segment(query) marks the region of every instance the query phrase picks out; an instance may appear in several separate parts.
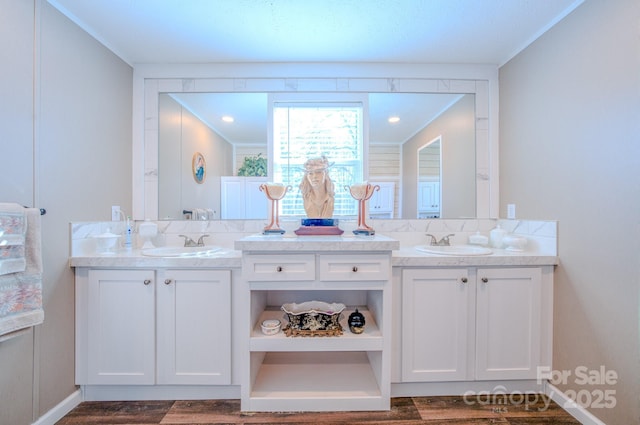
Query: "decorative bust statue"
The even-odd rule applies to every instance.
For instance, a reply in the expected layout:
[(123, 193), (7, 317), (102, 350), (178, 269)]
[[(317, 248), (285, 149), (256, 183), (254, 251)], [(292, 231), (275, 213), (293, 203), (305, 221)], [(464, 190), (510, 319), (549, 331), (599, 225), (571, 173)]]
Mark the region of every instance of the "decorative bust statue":
[(317, 158), (310, 158), (304, 163), (305, 175), (299, 186), (301, 191), (306, 214), (308, 218), (328, 218), (332, 217), (334, 209), (334, 198), (335, 194), (334, 185), (328, 174), (328, 169), (330, 165), (326, 157), (322, 156)]

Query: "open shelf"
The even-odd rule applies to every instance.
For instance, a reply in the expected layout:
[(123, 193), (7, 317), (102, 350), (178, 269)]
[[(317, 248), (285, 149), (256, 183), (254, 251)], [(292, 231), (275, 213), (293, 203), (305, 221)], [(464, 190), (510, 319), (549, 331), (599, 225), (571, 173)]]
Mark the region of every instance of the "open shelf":
[[(271, 352), (264, 355), (255, 379), (250, 395), (251, 409), (265, 411), (296, 411), (300, 410), (311, 411), (326, 410), (330, 405), (337, 410), (385, 410), (389, 408), (388, 399), (383, 396), (368, 356), (367, 352)], [(261, 355), (265, 353), (256, 353), (252, 355)]]
[(287, 323), (286, 314), (278, 307), (267, 307), (260, 315), (253, 328), (250, 339), (250, 351), (368, 351), (383, 350), (383, 339), (382, 334), (373, 316), (366, 306), (358, 306), (358, 311), (364, 315), (366, 324), (363, 334), (354, 334), (349, 330), (348, 321), (349, 315), (355, 311), (355, 307), (347, 307), (342, 313), (340, 323), (343, 329), (343, 334), (339, 336), (306, 337), (298, 336), (288, 338), (282, 330), (277, 335), (264, 335), (261, 330), (261, 323), (267, 319), (277, 319), (281, 321), (283, 330)]

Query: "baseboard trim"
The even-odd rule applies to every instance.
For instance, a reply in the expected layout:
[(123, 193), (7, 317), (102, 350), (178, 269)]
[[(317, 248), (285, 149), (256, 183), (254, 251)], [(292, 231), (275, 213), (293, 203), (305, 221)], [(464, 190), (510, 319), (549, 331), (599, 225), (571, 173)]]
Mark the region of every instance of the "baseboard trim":
[(564, 410), (572, 416), (582, 424), (585, 425), (606, 425), (606, 424), (593, 415), (585, 408), (569, 398), (560, 390), (552, 384), (547, 383), (545, 390), (546, 395), (548, 396)]
[(78, 388), (77, 390), (55, 406), (38, 419), (31, 425), (53, 425), (83, 401), (82, 391)]

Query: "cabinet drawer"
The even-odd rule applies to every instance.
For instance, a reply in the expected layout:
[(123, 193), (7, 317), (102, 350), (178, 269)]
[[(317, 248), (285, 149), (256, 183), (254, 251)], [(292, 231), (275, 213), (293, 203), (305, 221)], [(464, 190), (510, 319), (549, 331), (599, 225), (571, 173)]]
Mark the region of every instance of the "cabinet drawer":
[(315, 256), (312, 254), (294, 254), (285, 256), (269, 255), (249, 255), (245, 256), (245, 264), (243, 270), (248, 281), (307, 281), (315, 279)]
[(320, 276), (320, 280), (327, 281), (381, 281), (390, 279), (390, 259), (388, 254), (368, 254), (366, 255), (321, 255), (319, 260)]

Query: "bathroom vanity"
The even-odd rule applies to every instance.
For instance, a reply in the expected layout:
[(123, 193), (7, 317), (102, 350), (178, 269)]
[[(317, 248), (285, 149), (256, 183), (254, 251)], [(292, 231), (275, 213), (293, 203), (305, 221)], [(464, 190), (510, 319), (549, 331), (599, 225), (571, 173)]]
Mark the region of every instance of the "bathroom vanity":
[[(165, 258), (144, 256), (137, 249), (107, 255), (90, 253), (88, 249), (72, 249), (70, 264), (76, 272), (76, 383), (83, 387), (85, 400), (240, 398), (242, 411), (387, 410), (393, 396), (461, 394), (479, 392), (544, 392), (544, 379), (537, 368), (551, 365), (553, 286), (553, 270), (558, 261), (553, 249), (545, 249), (545, 240), (534, 241), (529, 252), (495, 251), (487, 256), (448, 256), (423, 253), (413, 248), (419, 236), (423, 239), (424, 220), (415, 220), (371, 237), (317, 236), (294, 237), (264, 236), (248, 227), (234, 234), (224, 227), (217, 236), (214, 222), (205, 231), (224, 248), (207, 255)], [(287, 325), (282, 305), (311, 301), (345, 304), (340, 321), (343, 331), (339, 336), (286, 336), (283, 331), (267, 336), (260, 330), (263, 320), (276, 319)], [(365, 316), (364, 333), (351, 333), (346, 319), (356, 309)], [(202, 232), (202, 223), (180, 224), (175, 233), (186, 233), (184, 226), (201, 226), (191, 233)], [(555, 222), (548, 242), (555, 247)], [(466, 233), (457, 232), (454, 239), (466, 237)], [(478, 225), (464, 232), (477, 231)], [(168, 243), (175, 244), (169, 233)]]

